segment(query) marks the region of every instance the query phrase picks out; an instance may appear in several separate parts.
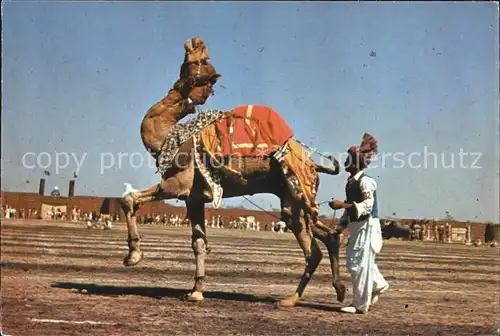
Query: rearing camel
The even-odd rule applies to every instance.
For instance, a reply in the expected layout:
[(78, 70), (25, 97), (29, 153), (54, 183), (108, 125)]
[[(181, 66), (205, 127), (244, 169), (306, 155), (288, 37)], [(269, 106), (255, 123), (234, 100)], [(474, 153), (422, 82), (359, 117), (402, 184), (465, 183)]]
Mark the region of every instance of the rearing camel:
[[(122, 207), (127, 219), (129, 253), (124, 260), (124, 265), (133, 266), (140, 262), (143, 256), (140, 246), (140, 238), (136, 222), (136, 212), (140, 205), (150, 201), (172, 199), (184, 200), (192, 227), (192, 247), (196, 261), (196, 273), (194, 286), (188, 298), (191, 302), (203, 300), (205, 268), (204, 262), (209, 251), (205, 224), (204, 207), (205, 202), (217, 201), (219, 191), (223, 190), (222, 198), (227, 198), (260, 193), (268, 193), (276, 195), (281, 201), (281, 218), (294, 234), (305, 256), (305, 269), (295, 293), (291, 296), (280, 301), (280, 305), (291, 307), (297, 304), (314, 272), (322, 259), (322, 253), (315, 238), (323, 242), (328, 249), (333, 279), (333, 285), (339, 301), (344, 301), (345, 287), (339, 279), (339, 238), (333, 231), (318, 220), (316, 204), (314, 199), (319, 183), (318, 172), (336, 175), (340, 169), (337, 161), (332, 158), (335, 164), (335, 169), (317, 165), (302, 151), (301, 164), (313, 168), (307, 172), (307, 179), (314, 182), (312, 193), (307, 202), (301, 193), (291, 186), (289, 178), (281, 162), (271, 155), (238, 156), (216, 169), (209, 165), (205, 168), (213, 172), (207, 175), (203, 173), (203, 165), (197, 155), (208, 147), (198, 136), (185, 137), (184, 130), (176, 123), (186, 116), (195, 112), (196, 105), (203, 105), (213, 92), (213, 88), (220, 76), (210, 62), (205, 44), (197, 37), (185, 43), (186, 56), (180, 72), (180, 78), (164, 98), (150, 108), (143, 120), (141, 127), (141, 137), (146, 148), (157, 160), (157, 164), (162, 177), (161, 182), (147, 189), (141, 190), (127, 189), (122, 199)], [(302, 149), (291, 138), (287, 143), (296, 156)], [(219, 181), (215, 182), (207, 178), (215, 171)], [(175, 148), (175, 140), (184, 137)], [(172, 147), (168, 147), (166, 138), (173, 143)], [(173, 152), (167, 148), (174, 148)]]

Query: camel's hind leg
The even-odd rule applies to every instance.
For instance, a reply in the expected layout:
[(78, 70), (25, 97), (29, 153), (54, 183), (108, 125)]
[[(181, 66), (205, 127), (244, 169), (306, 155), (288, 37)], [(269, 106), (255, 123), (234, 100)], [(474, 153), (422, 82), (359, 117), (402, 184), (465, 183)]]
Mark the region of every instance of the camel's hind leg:
[(188, 216), (192, 226), (192, 248), (194, 252), (196, 260), (196, 264), (195, 283), (192, 291), (188, 297), (188, 301), (199, 301), (203, 300), (205, 269), (205, 259), (208, 252), (204, 209), (204, 205), (203, 201), (188, 201), (186, 203)]
[(312, 225), (313, 236), (323, 242), (327, 248), (329, 256), (332, 275), (333, 279), (332, 284), (336, 293), (338, 302), (343, 302), (345, 297), (346, 290), (345, 286), (340, 279), (339, 262), (340, 238), (333, 230), (324, 225), (316, 218)]
[(188, 197), (192, 185), (180, 183), (180, 181), (192, 181), (192, 176), (190, 180), (189, 171), (180, 173), (187, 179), (180, 179), (179, 176), (169, 178), (156, 185), (144, 190), (136, 191), (134, 190), (127, 193), (122, 199), (122, 208), (126, 216), (128, 235), (128, 240), (129, 252), (123, 262), (125, 266), (132, 266), (137, 264), (143, 259), (143, 254), (140, 248), (140, 238), (137, 227), (136, 218), (136, 212), (142, 204), (157, 200), (161, 200)]
[[(322, 253), (316, 241), (313, 237), (310, 228), (310, 223), (304, 209), (305, 209), (304, 203), (301, 201), (294, 201), (291, 207), (291, 217), (286, 220), (285, 221), (294, 234), (304, 254), (306, 263), (305, 269), (295, 293), (291, 296), (280, 301), (280, 305), (284, 307), (293, 307), (298, 303), (306, 287), (322, 258)], [(289, 208), (285, 201), (282, 208)], [(287, 211), (282, 211), (282, 213), (286, 215)]]

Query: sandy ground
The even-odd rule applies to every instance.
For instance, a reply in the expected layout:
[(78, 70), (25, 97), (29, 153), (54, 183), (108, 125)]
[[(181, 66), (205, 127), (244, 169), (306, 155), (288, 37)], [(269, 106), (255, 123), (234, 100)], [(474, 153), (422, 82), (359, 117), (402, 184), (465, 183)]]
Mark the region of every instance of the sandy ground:
[[(194, 259), (190, 244), (190, 230), (186, 228), (171, 228), (146, 225), (141, 226), (145, 259), (135, 267), (121, 266), (127, 250), (125, 225), (119, 225), (109, 231), (85, 228), (83, 224), (52, 222), (11, 220), (2, 222), (1, 241), (2, 252), (1, 287), (2, 330), (4, 335), (24, 336), (61, 335), (455, 335), (500, 335), (499, 294), (499, 248), (415, 242), (387, 241), (378, 259), (380, 269), (392, 286), (367, 315), (341, 314), (332, 290), (328, 261), (325, 257), (306, 291), (303, 302), (297, 307), (289, 309), (278, 308), (276, 301), (294, 292), (304, 266), (302, 254), (292, 234), (209, 229), (209, 245), (212, 250), (207, 261), (207, 292), (201, 305), (184, 301), (183, 297), (193, 285)], [(349, 284), (345, 267), (342, 263), (343, 279)], [(351, 300), (350, 291), (345, 303)]]

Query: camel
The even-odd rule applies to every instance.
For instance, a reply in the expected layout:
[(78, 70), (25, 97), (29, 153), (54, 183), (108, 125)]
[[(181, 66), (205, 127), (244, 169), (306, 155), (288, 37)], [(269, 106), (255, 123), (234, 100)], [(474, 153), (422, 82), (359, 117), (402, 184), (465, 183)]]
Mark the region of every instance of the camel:
[[(210, 62), (207, 49), (203, 41), (196, 37), (186, 42), (184, 46), (186, 52), (184, 62), (181, 67), (180, 77), (166, 96), (148, 110), (141, 124), (141, 138), (146, 148), (156, 159), (162, 177), (159, 183), (146, 189), (136, 190), (128, 186), (122, 198), (122, 208), (126, 216), (129, 251), (123, 262), (126, 267), (138, 264), (144, 258), (140, 246), (140, 237), (136, 223), (136, 211), (142, 204), (157, 200), (177, 199), (185, 201), (187, 212), (192, 228), (192, 246), (196, 262), (196, 273), (194, 287), (187, 297), (189, 301), (202, 301), (205, 288), (205, 259), (209, 251), (204, 212), (205, 203), (214, 202), (219, 197), (217, 193), (223, 190), (222, 198), (228, 198), (261, 193), (275, 194), (281, 201), (281, 219), (294, 234), (304, 254), (305, 260), (305, 269), (295, 292), (291, 296), (281, 300), (280, 305), (284, 307), (294, 307), (299, 301), (308, 283), (322, 258), (322, 254), (316, 238), (327, 246), (330, 261), (334, 288), (338, 301), (343, 302), (346, 290), (339, 276), (339, 237), (334, 230), (322, 224), (318, 219), (315, 200), (309, 198), (309, 202), (292, 188), (284, 173), (282, 166), (271, 157), (254, 156), (238, 157), (229, 164), (222, 165), (228, 169), (219, 169), (219, 178), (220, 190), (211, 188), (209, 182), (196, 161), (196, 150), (200, 145), (196, 137), (190, 137), (180, 144), (173, 158), (174, 163), (162, 172), (162, 155), (174, 155), (170, 152), (162, 149), (168, 135), (175, 131), (179, 121), (188, 115), (196, 112), (196, 106), (204, 104), (213, 91), (214, 86), (221, 76)], [(314, 167), (308, 174), (309, 179), (315, 181), (313, 193), (314, 197), (319, 185), (319, 173), (338, 175), (340, 168), (338, 161), (331, 157), (334, 169), (313, 163), (309, 156), (304, 156), (303, 163)], [(239, 174), (240, 180), (230, 175)], [(292, 139), (287, 142), (294, 144)]]

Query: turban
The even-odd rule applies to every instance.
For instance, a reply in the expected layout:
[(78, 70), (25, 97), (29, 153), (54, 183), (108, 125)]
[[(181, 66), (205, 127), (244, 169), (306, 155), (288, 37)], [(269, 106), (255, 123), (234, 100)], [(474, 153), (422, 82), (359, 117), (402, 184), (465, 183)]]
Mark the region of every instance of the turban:
[(367, 133), (365, 133), (360, 146), (352, 146), (348, 149), (348, 153), (350, 154), (352, 159), (354, 163), (358, 165), (358, 168), (362, 169), (368, 166), (371, 162), (372, 156), (378, 152), (378, 148), (377, 141), (374, 137)]

